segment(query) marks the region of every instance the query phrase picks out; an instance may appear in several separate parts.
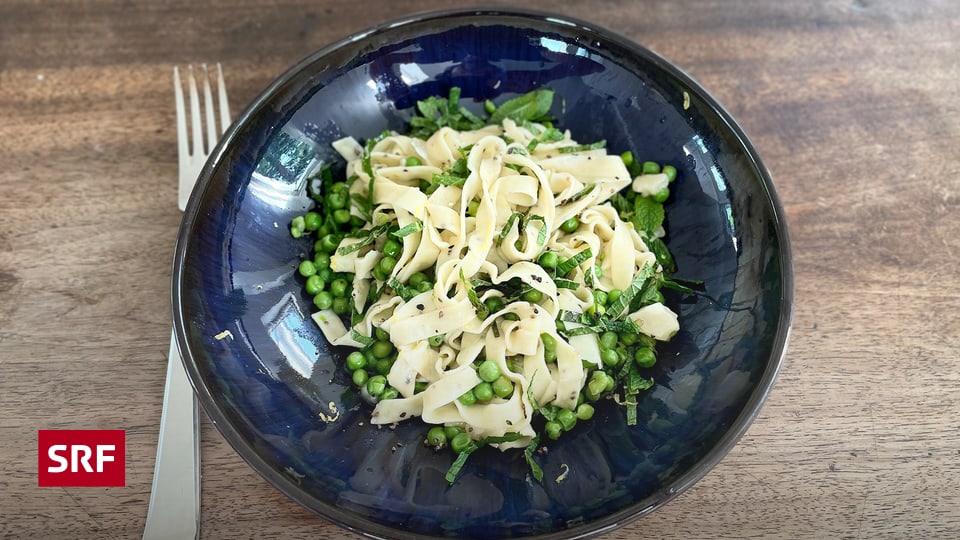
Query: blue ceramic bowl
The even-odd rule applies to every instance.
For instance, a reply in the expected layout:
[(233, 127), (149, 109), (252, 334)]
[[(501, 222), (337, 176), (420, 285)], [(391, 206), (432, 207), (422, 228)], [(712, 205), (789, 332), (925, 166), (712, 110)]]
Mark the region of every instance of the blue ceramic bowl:
[[(378, 27), (322, 49), (290, 69), (261, 94), (230, 129), (206, 165), (185, 212), (176, 249), (173, 282), (174, 317), (179, 347), (202, 406), (234, 448), (256, 471), (293, 500), (331, 521), (373, 537), (570, 538), (610, 530), (657, 508), (705, 475), (732, 447), (751, 422), (771, 388), (785, 352), (792, 310), (791, 260), (784, 216), (770, 177), (747, 138), (728, 113), (692, 79), (660, 57), (633, 42), (583, 22), (530, 12), (474, 10), (421, 15)], [(642, 397), (639, 426), (627, 427), (623, 408), (611, 403), (599, 407), (597, 415), (557, 441), (541, 459), (545, 481), (529, 481), (522, 453), (483, 449), (471, 457), (455, 485), (443, 480), (452, 454), (425, 448), (422, 425), (412, 421), (390, 430), (369, 425), (370, 407), (357, 397), (338, 358), (309, 318), (312, 306), (294, 271), (312, 241), (291, 239), (287, 224), (311, 205), (303, 193), (304, 176), (316, 161), (337, 159), (328, 143), (347, 134), (363, 140), (387, 129), (403, 129), (417, 100), (447, 93), (451, 86), (461, 87), (464, 103), (479, 110), (483, 99), (502, 100), (541, 86), (552, 87), (565, 104), (555, 106), (556, 122), (582, 141), (606, 139), (611, 152), (630, 149), (641, 158), (675, 165), (679, 172), (667, 210), (668, 244), (679, 266), (678, 277), (704, 280), (703, 295), (667, 297), (680, 316), (681, 331), (661, 352), (655, 387)]]

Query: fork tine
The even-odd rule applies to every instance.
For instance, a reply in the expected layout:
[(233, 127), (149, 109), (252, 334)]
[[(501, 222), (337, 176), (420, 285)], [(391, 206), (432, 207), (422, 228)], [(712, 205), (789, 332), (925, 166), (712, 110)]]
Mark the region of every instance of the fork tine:
[(176, 120), (176, 126), (178, 146), (178, 155), (180, 168), (182, 169), (186, 161), (188, 144), (186, 135), (187, 131), (185, 106), (183, 90), (181, 79), (178, 67), (174, 66), (174, 81)]
[(204, 155), (202, 125), (199, 96), (193, 66), (189, 65), (188, 87), (190, 106), (190, 117), (192, 142), (191, 156)]
[(203, 74), (203, 86), (206, 132), (206, 144), (205, 153), (209, 155), (219, 138), (214, 111), (214, 106), (210, 83), (210, 74), (206, 64), (202, 64)]
[(220, 135), (224, 133), (231, 123), (231, 115), (229, 103), (226, 91), (226, 87), (223, 75), (221, 64), (219, 62), (216, 64), (217, 70), (217, 79), (216, 83), (218, 87), (218, 104), (220, 115)]

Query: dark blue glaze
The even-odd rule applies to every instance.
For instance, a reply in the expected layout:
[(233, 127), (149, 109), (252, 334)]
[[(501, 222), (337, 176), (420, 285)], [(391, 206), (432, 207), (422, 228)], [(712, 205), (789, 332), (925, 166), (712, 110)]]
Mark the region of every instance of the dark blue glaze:
[[(733, 119), (689, 77), (648, 50), (608, 32), (538, 13), (472, 11), (426, 15), (384, 26), (318, 51), (283, 75), (254, 102), (226, 135), (203, 171), (184, 218), (176, 253), (173, 286), (174, 320), (186, 367), (207, 413), (243, 458), (283, 493), (329, 520), (376, 537), (579, 537), (622, 524), (652, 510), (695, 482), (723, 457), (749, 425), (771, 387), (784, 354), (792, 310), (792, 279), (786, 225), (768, 173)], [(471, 458), (455, 485), (443, 480), (452, 456), (422, 446), (423, 426), (412, 421), (390, 430), (369, 425), (369, 407), (358, 400), (330, 348), (309, 319), (311, 305), (294, 270), (312, 240), (292, 240), (287, 228), (291, 218), (310, 207), (302, 193), (304, 177), (316, 161), (336, 159), (328, 143), (341, 136), (371, 137), (386, 129), (402, 129), (417, 99), (445, 93), (454, 85), (462, 87), (464, 103), (478, 111), (483, 99), (502, 100), (543, 85), (553, 88), (564, 103), (555, 106), (556, 123), (584, 142), (605, 138), (611, 151), (632, 150), (637, 157), (675, 165), (680, 172), (667, 208), (668, 243), (679, 265), (678, 276), (705, 281), (705, 293), (694, 297), (667, 296), (680, 315), (681, 331), (662, 351), (653, 375), (658, 384), (642, 398), (638, 426), (626, 427), (624, 410), (609, 402), (600, 407), (593, 421), (566, 435), (540, 458), (546, 478), (542, 484), (530, 480), (521, 453), (483, 449)], [(215, 338), (227, 329), (233, 337)]]

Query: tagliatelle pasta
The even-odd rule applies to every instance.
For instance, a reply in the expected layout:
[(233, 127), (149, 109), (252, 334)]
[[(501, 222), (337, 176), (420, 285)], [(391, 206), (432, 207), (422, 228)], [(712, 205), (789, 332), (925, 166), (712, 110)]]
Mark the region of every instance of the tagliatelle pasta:
[[(634, 405), (637, 392), (653, 383), (639, 374), (649, 366), (654, 340), (669, 340), (679, 328), (676, 314), (664, 305), (658, 289), (665, 281), (662, 257), (647, 247), (663, 235), (662, 219), (639, 213), (651, 203), (625, 187), (656, 185), (660, 171), (641, 171), (624, 156), (608, 154), (602, 143), (584, 145), (549, 124), (506, 118), (495, 124), (461, 130), (441, 126), (425, 139), (389, 132), (363, 145), (349, 137), (333, 144), (348, 163), (338, 193), (352, 201), (337, 208), (337, 223), (360, 225), (344, 235), (330, 233), (317, 240), (316, 266), (347, 283), (336, 292), (349, 291), (349, 297), (334, 308), (315, 296), (319, 310), (313, 317), (331, 344), (357, 348), (346, 361), (361, 391), (375, 404), (371, 417), (373, 424), (392, 424), (416, 418), (502, 449), (532, 448), (546, 425), (550, 439), (593, 414), (591, 403), (623, 386), (618, 400)], [(348, 325), (339, 319), (348, 312), (354, 313)]]
[[(398, 354), (387, 379), (402, 398), (378, 402), (371, 417), (374, 423), (389, 424), (420, 416), (432, 424), (462, 423), (473, 438), (520, 433), (522, 438), (500, 444), (502, 448), (525, 447), (536, 434), (530, 423), (537, 406), (575, 407), (587, 374), (581, 359), (601, 367), (594, 343), (597, 334), (583, 334), (584, 339), (569, 341), (557, 333), (556, 323), (561, 311), (582, 312), (595, 301), (585, 280), (595, 267), (602, 269), (594, 283), (597, 290), (627, 289), (641, 267), (658, 264), (632, 225), (620, 219), (613, 207), (601, 204), (634, 181), (620, 157), (600, 149), (560, 154), (560, 148), (579, 146), (566, 132), (561, 140), (527, 149), (536, 134), (508, 119), (501, 125), (463, 133), (444, 127), (426, 141), (393, 133), (374, 145), (369, 164), (373, 174), (374, 223), (396, 221), (401, 229), (419, 221), (423, 229), (402, 238), (403, 249), (390, 276), (404, 283), (415, 272), (432, 269), (436, 277), (434, 288), (404, 301), (389, 289), (370, 307), (355, 328), (361, 335), (370, 335), (374, 326), (386, 330)], [(471, 279), (499, 284), (515, 278), (541, 293), (546, 300), (536, 303), (516, 301), (480, 320), (468, 294)], [(506, 399), (498, 398), (484, 404), (465, 405), (456, 399), (481, 382), (472, 363), (479, 358), (495, 362), (502, 373), (520, 389)], [(365, 253), (333, 254), (330, 265), (334, 271), (353, 273), (354, 304), (360, 306), (374, 279), (369, 266), (378, 254), (376, 243)], [(581, 285), (574, 289), (557, 289), (552, 278), (534, 261), (547, 250), (568, 258), (588, 247), (592, 254), (575, 267), (571, 280)], [(428, 197), (418, 187), (420, 179), (438, 174), (464, 156), (470, 173), (462, 186), (441, 186)], [(370, 179), (359, 158), (349, 161), (347, 173), (356, 176), (349, 192), (366, 197)], [(675, 314), (664, 308), (649, 325), (668, 328), (654, 337), (667, 338), (678, 328)], [(544, 362), (543, 333), (552, 336), (558, 344), (556, 363)], [(360, 346), (347, 331), (338, 336), (323, 326), (331, 343)], [(579, 214), (581, 226), (570, 235), (559, 230), (560, 223)], [(512, 227), (504, 227), (516, 212), (540, 218)], [(443, 334), (442, 347), (428, 347), (427, 339)], [(521, 369), (508, 365), (507, 358), (522, 356)], [(427, 382), (426, 390), (414, 394), (415, 381)], [(420, 159), (420, 166), (403, 165), (410, 156)], [(467, 215), (471, 200), (477, 202), (475, 215)], [(595, 187), (575, 201), (571, 199), (591, 186)], [(503, 318), (504, 313), (515, 313), (517, 320)]]

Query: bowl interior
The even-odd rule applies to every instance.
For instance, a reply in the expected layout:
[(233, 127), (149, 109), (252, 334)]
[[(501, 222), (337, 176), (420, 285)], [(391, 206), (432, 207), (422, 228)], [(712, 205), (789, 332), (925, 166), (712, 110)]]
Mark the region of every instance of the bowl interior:
[[(256, 100), (228, 133), (204, 171), (183, 220), (175, 261), (174, 286), (175, 322), (187, 369), (207, 413), (242, 457), (275, 486), (306, 507), (345, 526), (383, 537), (476, 536), (495, 538), (586, 534), (648, 512), (697, 480), (725, 454), (749, 424), (773, 382), (784, 351), (789, 326), (791, 285), (785, 224), (769, 178), (745, 137), (725, 112), (696, 83), (656, 55), (628, 41), (579, 23), (533, 14), (477, 11), (424, 16), (376, 29), (321, 50), (282, 76)], [(539, 456), (545, 475), (542, 484), (530, 479), (522, 454), (485, 449), (472, 456), (455, 485), (443, 480), (452, 455), (423, 447), (423, 425), (414, 421), (383, 429), (368, 424), (370, 408), (358, 399), (333, 350), (309, 318), (312, 306), (294, 270), (313, 240), (290, 238), (287, 224), (311, 205), (303, 193), (304, 179), (321, 162), (340, 162), (328, 143), (347, 134), (363, 140), (387, 129), (402, 130), (418, 99), (445, 94), (452, 85), (461, 87), (463, 103), (479, 112), (483, 99), (502, 100), (538, 87), (550, 86), (563, 101), (555, 106), (556, 123), (582, 141), (605, 139), (612, 153), (631, 149), (637, 157), (675, 165), (679, 172), (667, 210), (668, 242), (683, 278), (703, 280), (704, 293), (691, 296), (668, 295), (668, 303), (680, 314), (681, 332), (661, 350), (654, 388), (641, 398), (638, 426), (627, 427), (623, 409), (611, 402)]]

